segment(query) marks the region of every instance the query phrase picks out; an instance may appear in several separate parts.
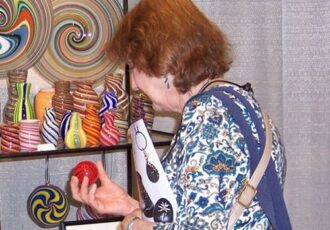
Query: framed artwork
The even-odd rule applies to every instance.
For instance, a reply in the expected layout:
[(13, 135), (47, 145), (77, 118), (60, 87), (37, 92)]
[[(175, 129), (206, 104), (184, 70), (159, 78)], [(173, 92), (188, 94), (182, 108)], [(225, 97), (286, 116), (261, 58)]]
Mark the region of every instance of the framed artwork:
[(120, 226), (121, 222), (123, 219), (123, 217), (117, 217), (115, 218), (104, 219), (94, 220), (72, 221), (62, 222), (60, 226), (60, 230), (117, 230), (121, 229)]

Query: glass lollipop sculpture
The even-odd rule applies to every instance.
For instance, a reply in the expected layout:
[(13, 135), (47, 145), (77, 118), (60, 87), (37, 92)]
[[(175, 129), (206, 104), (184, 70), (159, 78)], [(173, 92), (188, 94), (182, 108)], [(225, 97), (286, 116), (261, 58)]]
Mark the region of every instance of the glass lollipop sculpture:
[(50, 184), (49, 180), (48, 167), (48, 156), (46, 159), (46, 184), (38, 187), (34, 189), (28, 198), (27, 203), (27, 208), (30, 218), (38, 225), (43, 228), (48, 228), (55, 227), (65, 220), (69, 212), (69, 205), (66, 194), (63, 190), (56, 186)]
[(31, 193), (28, 199), (27, 204), (28, 211), (31, 218), (35, 223), (41, 227), (47, 228), (54, 227), (58, 226), (62, 221), (64, 221), (69, 211), (69, 206), (68, 201), (64, 192), (59, 188), (53, 185), (47, 184), (38, 187)]

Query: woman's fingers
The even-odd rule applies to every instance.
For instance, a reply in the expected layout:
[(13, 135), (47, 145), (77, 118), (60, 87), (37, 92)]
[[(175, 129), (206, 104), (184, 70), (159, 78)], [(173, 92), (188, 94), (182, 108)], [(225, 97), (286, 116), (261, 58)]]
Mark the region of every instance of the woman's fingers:
[(82, 200), (80, 196), (79, 181), (77, 177), (73, 176), (71, 178), (70, 185), (71, 189), (71, 193), (73, 198), (74, 199), (80, 202), (82, 202)]
[(92, 207), (97, 210), (98, 213), (103, 214), (105, 213), (105, 207), (103, 203), (98, 199), (97, 198), (95, 194), (96, 194), (97, 189), (97, 185), (95, 184), (93, 184), (90, 188), (88, 196), (89, 204)]
[(89, 184), (89, 180), (87, 176), (84, 176), (83, 180), (81, 184), (80, 190), (80, 194), (82, 202), (83, 202), (88, 204), (88, 195), (89, 191), (88, 186)]
[(96, 184), (92, 184), (89, 190), (88, 198), (89, 202), (92, 207), (96, 208), (96, 199), (95, 194), (97, 189), (97, 185)]
[(110, 180), (107, 174), (104, 169), (101, 161), (97, 161), (99, 162), (96, 162), (96, 165), (98, 172), (99, 179), (102, 185), (105, 185), (110, 183)]
[(108, 175), (104, 169), (101, 161), (97, 161), (99, 162), (96, 162), (97, 170), (98, 168), (99, 178), (102, 186), (103, 186), (107, 188), (116, 189), (122, 190), (122, 188), (117, 184), (110, 179)]

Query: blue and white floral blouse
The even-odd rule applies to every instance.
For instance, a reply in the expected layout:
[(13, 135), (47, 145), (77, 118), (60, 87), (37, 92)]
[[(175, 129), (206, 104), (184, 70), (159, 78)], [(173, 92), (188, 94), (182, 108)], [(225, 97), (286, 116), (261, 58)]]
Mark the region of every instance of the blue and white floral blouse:
[[(176, 197), (178, 205), (177, 219), (172, 223), (158, 223), (153, 229), (226, 229), (231, 208), (241, 189), (245, 179), (250, 178), (250, 171), (249, 164), (250, 158), (247, 146), (238, 125), (234, 122), (232, 117), (219, 99), (212, 95), (202, 93), (195, 96), (189, 100), (185, 106), (182, 117), (182, 122), (177, 133), (172, 142), (169, 152), (164, 156), (162, 163), (171, 187)], [(249, 208), (245, 210), (236, 223), (234, 229), (271, 229), (270, 223), (255, 197)], [(271, 123), (273, 137), (272, 156), (281, 186), (284, 182), (286, 163), (283, 147), (277, 128)], [(259, 105), (250, 93), (236, 86), (226, 85), (239, 92), (246, 97), (256, 111), (260, 119), (262, 119)], [(252, 117), (246, 116), (246, 120), (250, 126), (257, 141), (258, 135), (250, 122)], [(244, 106), (232, 95), (233, 100), (244, 110)]]

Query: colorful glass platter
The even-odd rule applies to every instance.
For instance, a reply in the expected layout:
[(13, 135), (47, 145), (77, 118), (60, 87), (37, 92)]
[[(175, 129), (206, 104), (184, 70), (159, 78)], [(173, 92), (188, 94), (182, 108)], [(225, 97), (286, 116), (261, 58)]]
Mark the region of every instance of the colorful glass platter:
[(52, 22), (53, 18), (51, 0), (1, 0), (0, 3), (0, 77), (5, 77), (7, 72), (16, 69), (26, 70), (35, 64), (44, 53), (50, 40), (52, 29)]
[(118, 65), (118, 61), (110, 59), (107, 55), (107, 46), (113, 37), (115, 31), (123, 15), (122, 5), (116, 0), (53, 0), (54, 21), (53, 32), (50, 42), (46, 51), (40, 60), (35, 66), (41, 75), (53, 83), (59, 80), (73, 81), (78, 80), (93, 80), (99, 83), (106, 74), (115, 70)]

